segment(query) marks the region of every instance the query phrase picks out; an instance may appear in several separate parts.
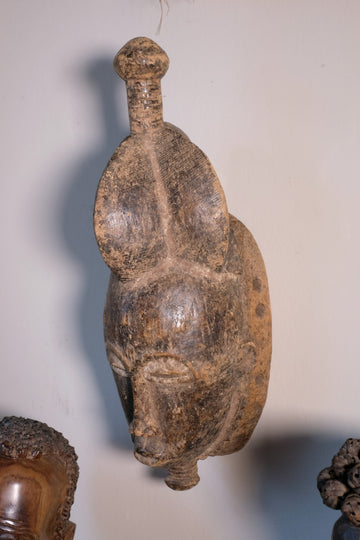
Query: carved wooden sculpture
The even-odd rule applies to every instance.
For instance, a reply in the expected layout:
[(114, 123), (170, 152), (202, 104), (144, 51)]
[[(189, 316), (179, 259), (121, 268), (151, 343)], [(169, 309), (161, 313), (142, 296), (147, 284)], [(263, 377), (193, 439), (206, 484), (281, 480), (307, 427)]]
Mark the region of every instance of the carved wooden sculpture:
[(319, 473), (317, 483), (324, 504), (334, 509), (340, 509), (342, 513), (342, 517), (335, 523), (332, 536), (332, 540), (360, 540), (360, 439), (353, 439), (351, 438), (346, 441), (337, 454), (333, 457), (331, 466), (326, 468)]
[(0, 540), (72, 540), (74, 536), (75, 526), (69, 519), (78, 477), (77, 457), (74, 450), (60, 433), (38, 421), (15, 417), (6, 417), (0, 423)]
[(95, 233), (102, 256), (111, 270), (104, 320), (107, 353), (130, 428), (137, 459), (149, 466), (168, 468), (167, 485), (176, 490), (188, 489), (198, 483), (197, 460), (211, 456), (231, 453), (243, 447), (257, 423), (266, 399), (271, 351), (271, 319), (267, 280), (261, 255), (252, 236), (242, 223), (228, 213), (222, 188), (208, 158), (176, 127), (163, 121), (160, 79), (168, 69), (169, 61), (164, 51), (148, 38), (137, 38), (127, 43), (114, 58), (115, 71), (126, 81), (131, 133), (115, 151), (99, 183), (94, 212)]

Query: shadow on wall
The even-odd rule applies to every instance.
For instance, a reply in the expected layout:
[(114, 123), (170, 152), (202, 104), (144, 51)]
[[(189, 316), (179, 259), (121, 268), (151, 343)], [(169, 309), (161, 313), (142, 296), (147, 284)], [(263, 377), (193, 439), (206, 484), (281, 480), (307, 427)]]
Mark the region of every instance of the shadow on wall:
[(82, 342), (104, 402), (111, 441), (123, 448), (131, 448), (131, 443), (128, 428), (109, 365), (106, 358), (103, 336), (103, 327), (102, 318), (109, 275), (109, 271), (99, 254), (93, 230), (92, 218), (95, 196), (98, 183), (104, 169), (114, 150), (128, 134), (128, 126), (125, 120), (121, 123), (118, 118), (118, 111), (120, 107), (127, 111), (126, 103), (120, 103), (116, 95), (120, 93), (121, 83), (112, 66), (112, 58), (106, 57), (90, 63), (84, 71), (83, 76), (88, 86), (97, 93), (100, 111), (99, 117), (99, 135), (103, 134), (103, 142), (82, 159), (67, 181), (68, 190), (65, 194), (60, 217), (63, 236), (67, 247), (73, 256), (81, 265), (84, 275), (84, 288), (79, 304), (77, 318)]
[[(333, 456), (348, 437), (357, 435), (351, 434), (332, 436), (303, 433), (270, 438), (260, 441), (247, 450), (248, 457), (256, 486), (255, 495), (259, 515), (263, 517), (273, 534), (270, 540), (330, 540), (333, 526), (335, 522), (340, 516), (340, 512), (329, 509), (323, 503), (316, 485), (318, 473), (324, 468), (330, 465)], [(234, 470), (230, 476), (234, 478)]]

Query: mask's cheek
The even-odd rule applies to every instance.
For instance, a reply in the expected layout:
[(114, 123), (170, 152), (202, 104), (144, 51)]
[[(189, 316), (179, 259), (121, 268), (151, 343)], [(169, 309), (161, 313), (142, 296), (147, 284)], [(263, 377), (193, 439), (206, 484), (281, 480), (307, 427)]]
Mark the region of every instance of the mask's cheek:
[(211, 383), (199, 383), (192, 393), (185, 395), (183, 401), (188, 421), (185, 429), (186, 433), (186, 449), (190, 451), (194, 448), (194, 456), (199, 457), (207, 454), (207, 449), (213, 444), (219, 433), (224, 423), (228, 411), (231, 398), (231, 386), (224, 387), (220, 380), (215, 380)]
[(176, 456), (188, 449), (192, 447), (198, 430), (198, 419), (193, 407), (193, 397), (196, 392), (196, 388), (193, 383), (183, 384), (176, 384), (154, 383), (153, 393), (157, 411), (157, 420), (162, 438), (165, 442), (168, 449), (169, 454)]

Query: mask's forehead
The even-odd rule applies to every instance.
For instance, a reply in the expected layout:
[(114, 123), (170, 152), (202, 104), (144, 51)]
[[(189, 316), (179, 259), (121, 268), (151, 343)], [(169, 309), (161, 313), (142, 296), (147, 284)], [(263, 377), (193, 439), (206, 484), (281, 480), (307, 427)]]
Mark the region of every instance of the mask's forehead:
[(168, 353), (187, 358), (211, 358), (215, 355), (222, 355), (226, 349), (231, 350), (241, 337), (243, 316), (242, 312), (240, 287), (238, 281), (234, 279), (213, 280), (202, 277), (198, 278), (187, 274), (168, 274), (160, 277), (144, 287), (133, 287), (117, 283), (115, 293), (108, 296), (109, 300), (105, 312), (105, 335), (108, 342), (113, 343), (123, 351), (126, 356), (135, 357), (157, 353)]

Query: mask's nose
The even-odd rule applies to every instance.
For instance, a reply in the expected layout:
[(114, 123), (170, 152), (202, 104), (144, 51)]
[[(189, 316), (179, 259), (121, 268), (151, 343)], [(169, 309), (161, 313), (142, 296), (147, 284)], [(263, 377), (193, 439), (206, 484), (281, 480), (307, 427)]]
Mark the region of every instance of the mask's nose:
[(129, 426), (129, 431), (133, 439), (141, 437), (151, 437), (156, 435), (156, 429), (148, 423), (141, 418), (138, 418), (134, 412), (134, 417), (132, 421)]
[(155, 413), (153, 400), (152, 397), (152, 388), (148, 386), (144, 380), (143, 370), (139, 369), (138, 370), (134, 377), (132, 382), (133, 386), (133, 418), (129, 425), (129, 430), (133, 439), (136, 437), (148, 437), (153, 436), (156, 432), (154, 418)]
[(129, 429), (134, 445), (135, 456), (142, 461), (142, 458), (156, 460), (160, 457), (163, 451), (163, 444), (160, 427), (156, 423), (156, 412), (151, 397), (151, 392), (142, 385), (139, 385), (136, 389), (136, 383), (135, 381), (134, 396), (134, 412), (133, 419), (129, 425)]

